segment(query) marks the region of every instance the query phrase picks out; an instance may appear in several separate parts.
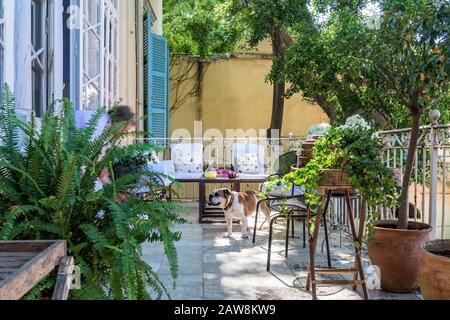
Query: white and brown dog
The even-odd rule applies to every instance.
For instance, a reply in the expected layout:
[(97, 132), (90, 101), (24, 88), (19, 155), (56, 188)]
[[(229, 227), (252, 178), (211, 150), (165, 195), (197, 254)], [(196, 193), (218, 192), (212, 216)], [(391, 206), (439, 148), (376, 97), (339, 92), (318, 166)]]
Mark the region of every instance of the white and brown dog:
[[(223, 209), (225, 213), (227, 228), (227, 233), (223, 236), (226, 238), (232, 238), (232, 231), (233, 219), (237, 219), (241, 221), (242, 227), (242, 239), (250, 239), (251, 232), (248, 227), (248, 218), (256, 214), (256, 209), (259, 198), (256, 192), (251, 191), (247, 192), (233, 192), (228, 189), (218, 189), (213, 191), (209, 198), (208, 205), (211, 207), (215, 207)], [(259, 210), (263, 212), (267, 219), (270, 217), (270, 210), (265, 202), (261, 202)]]

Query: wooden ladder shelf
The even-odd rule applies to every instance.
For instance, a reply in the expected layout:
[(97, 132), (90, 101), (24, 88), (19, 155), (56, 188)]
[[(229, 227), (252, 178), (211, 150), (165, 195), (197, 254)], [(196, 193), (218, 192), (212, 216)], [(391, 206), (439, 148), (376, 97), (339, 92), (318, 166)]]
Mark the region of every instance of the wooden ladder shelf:
[[(315, 257), (320, 227), (323, 215), (321, 206), (318, 207), (314, 230), (313, 234), (310, 232), (309, 242), (310, 248), (310, 260), (308, 276), (306, 288), (308, 291), (312, 289), (313, 300), (317, 300), (317, 285), (352, 285), (353, 290), (357, 290), (358, 285), (362, 286), (364, 298), (367, 301), (369, 298), (361, 255), (361, 248), (365, 218), (365, 213), (361, 212), (358, 233), (356, 229), (350, 195), (352, 191), (352, 187), (347, 184), (341, 185), (320, 185), (320, 193), (322, 200), (326, 196), (331, 198), (332, 192), (338, 191), (344, 194), (347, 209), (348, 221), (350, 227), (354, 245), (355, 253), (354, 267), (348, 269), (316, 268), (315, 261)], [(353, 280), (317, 280), (316, 275), (326, 275), (328, 274), (353, 274)], [(312, 216), (310, 207), (308, 210), (308, 220), (311, 221)]]

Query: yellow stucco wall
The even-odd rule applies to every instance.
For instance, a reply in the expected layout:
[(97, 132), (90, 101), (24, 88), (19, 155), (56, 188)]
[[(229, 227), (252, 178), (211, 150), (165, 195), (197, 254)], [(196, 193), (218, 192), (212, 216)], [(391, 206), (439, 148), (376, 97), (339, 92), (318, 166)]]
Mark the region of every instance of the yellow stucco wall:
[[(205, 75), (200, 99), (193, 97), (189, 98), (180, 109), (173, 113), (170, 119), (170, 132), (182, 128), (187, 128), (193, 135), (194, 121), (202, 120), (203, 124), (203, 131), (213, 128), (220, 129), (225, 135), (226, 129), (265, 129), (269, 127), (270, 123), (272, 104), (272, 86), (264, 81), (271, 67), (272, 61), (268, 59), (264, 59), (254, 56), (219, 60), (211, 64)], [(315, 124), (330, 121), (320, 107), (304, 101), (299, 94), (286, 101), (282, 135), (285, 136), (292, 132), (296, 135), (302, 136), (306, 134), (309, 127)], [(172, 78), (178, 77), (186, 68), (187, 60), (180, 60), (172, 69)], [(183, 96), (188, 89), (192, 88), (192, 83), (185, 82), (179, 91), (178, 97)], [(176, 99), (174, 83), (172, 81), (170, 100), (172, 105)], [(190, 73), (195, 74), (195, 67)]]

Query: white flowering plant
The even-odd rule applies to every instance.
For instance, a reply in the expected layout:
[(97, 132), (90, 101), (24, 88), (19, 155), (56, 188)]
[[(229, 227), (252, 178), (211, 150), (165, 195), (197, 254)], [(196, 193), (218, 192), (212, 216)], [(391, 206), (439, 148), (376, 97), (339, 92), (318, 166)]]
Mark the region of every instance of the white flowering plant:
[(350, 128), (354, 130), (359, 129), (367, 130), (371, 130), (372, 128), (366, 121), (364, 118), (359, 115), (355, 115), (351, 117), (350, 117), (346, 120), (345, 124), (339, 127), (340, 128), (344, 129), (346, 128)]
[[(313, 207), (317, 207), (322, 200), (319, 191), (319, 184), (326, 169), (340, 169), (346, 171), (354, 188), (364, 199), (370, 208), (379, 207), (397, 207), (400, 189), (390, 168), (388, 168), (382, 160), (379, 152), (381, 141), (376, 137), (374, 129), (360, 116), (355, 116), (348, 119), (345, 125), (333, 127), (316, 143), (312, 158), (306, 166), (285, 176), (279, 181), (275, 181), (270, 184), (282, 185), (288, 182), (293, 183), (305, 189), (306, 202)], [(380, 214), (376, 211), (371, 211), (368, 217), (369, 235), (375, 230), (371, 227)]]
[(326, 123), (322, 123), (313, 126), (308, 129), (308, 136), (323, 136), (330, 130), (331, 126), (330, 124)]

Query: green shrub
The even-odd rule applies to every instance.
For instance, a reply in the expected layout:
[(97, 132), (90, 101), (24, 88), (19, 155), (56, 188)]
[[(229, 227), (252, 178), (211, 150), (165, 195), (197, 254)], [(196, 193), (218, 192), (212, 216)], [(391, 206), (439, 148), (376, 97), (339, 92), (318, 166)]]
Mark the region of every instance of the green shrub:
[[(172, 203), (161, 201), (144, 201), (130, 196), (123, 202), (117, 201), (119, 195), (129, 189), (141, 174), (153, 175), (149, 172), (127, 174), (118, 178), (114, 177), (113, 163), (137, 154), (143, 154), (153, 152), (157, 148), (147, 144), (118, 145), (124, 134), (118, 134), (127, 124), (117, 124), (105, 129), (99, 137), (94, 138), (95, 126), (105, 110), (98, 110), (84, 129), (76, 129), (74, 110), (70, 101), (63, 100), (50, 107), (42, 119), (38, 130), (34, 115), (28, 123), (16, 118), (14, 100), (9, 89), (6, 85), (0, 98), (0, 240), (42, 240), (65, 239), (68, 243), (68, 254), (74, 256), (76, 263), (81, 269), (82, 282), (80, 290), (72, 290), (73, 299), (139, 299), (160, 298), (168, 293), (157, 274), (142, 258), (142, 244), (146, 242), (162, 242), (174, 281), (178, 274), (177, 254), (173, 243), (181, 237), (179, 233), (172, 231), (173, 225), (184, 222), (175, 214), (179, 209)], [(100, 190), (95, 189), (96, 180), (104, 168), (109, 168), (113, 182)]]

